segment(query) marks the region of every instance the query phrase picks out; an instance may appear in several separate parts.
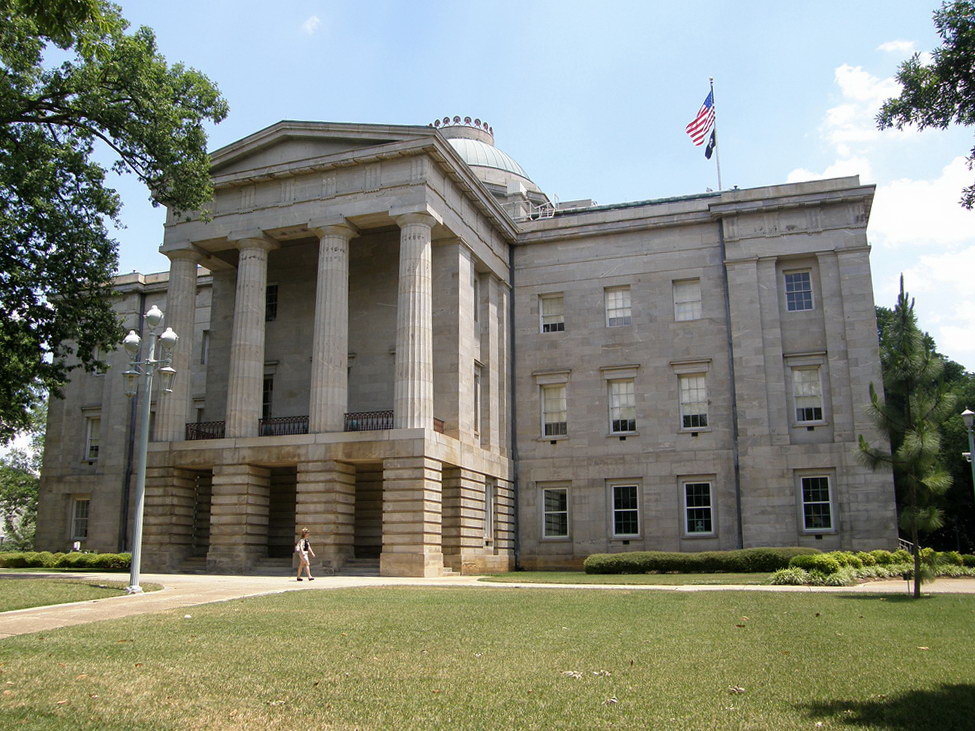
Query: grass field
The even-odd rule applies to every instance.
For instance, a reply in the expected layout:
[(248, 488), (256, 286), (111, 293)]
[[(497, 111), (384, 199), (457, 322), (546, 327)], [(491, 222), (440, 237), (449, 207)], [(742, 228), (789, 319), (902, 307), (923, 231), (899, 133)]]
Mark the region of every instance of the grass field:
[(64, 579), (0, 578), (0, 612), (33, 607), (104, 598), (124, 594), (124, 584), (114, 582), (108, 583), (101, 581), (89, 582)]
[(731, 584), (766, 584), (770, 573), (728, 573), (694, 574), (588, 574), (578, 571), (519, 571), (488, 576), (480, 580), (487, 582), (514, 583), (588, 584), (637, 585), (708, 585)]
[(694, 593), (507, 589), (366, 589), (285, 593), (0, 640), (0, 728), (138, 728), (734, 728), (767, 729), (866, 726), (881, 728), (968, 728), (975, 713), (975, 675), (970, 658), (975, 624), (975, 596), (937, 596), (916, 601), (903, 597), (737, 592)]

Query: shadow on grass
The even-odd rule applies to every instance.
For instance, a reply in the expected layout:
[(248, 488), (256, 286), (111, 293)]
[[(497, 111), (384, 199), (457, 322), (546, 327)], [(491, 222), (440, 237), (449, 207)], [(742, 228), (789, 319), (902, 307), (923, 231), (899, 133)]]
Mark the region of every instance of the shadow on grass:
[(924, 594), (920, 597), (916, 598), (911, 594), (885, 594), (881, 593), (869, 594), (866, 593), (862, 594), (835, 594), (838, 598), (850, 600), (869, 601), (886, 601), (892, 603), (909, 603), (934, 599), (936, 595), (930, 594)]
[(972, 720), (975, 716), (975, 685), (945, 685), (936, 688), (910, 691), (890, 696), (879, 695), (865, 701), (847, 701), (839, 700), (823, 703), (804, 704), (798, 707), (815, 720), (826, 719), (846, 725), (893, 729), (939, 728), (950, 729), (972, 728)]

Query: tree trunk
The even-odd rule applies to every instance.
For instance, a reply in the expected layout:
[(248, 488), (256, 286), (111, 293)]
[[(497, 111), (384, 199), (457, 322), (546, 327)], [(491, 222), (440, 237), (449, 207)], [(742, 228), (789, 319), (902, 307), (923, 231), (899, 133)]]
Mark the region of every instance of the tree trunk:
[(920, 569), (921, 563), (920, 550), (918, 542), (918, 531), (916, 525), (912, 528), (912, 537), (913, 545), (912, 550), (914, 562), (914, 580), (913, 595), (916, 599), (921, 597), (921, 573)]

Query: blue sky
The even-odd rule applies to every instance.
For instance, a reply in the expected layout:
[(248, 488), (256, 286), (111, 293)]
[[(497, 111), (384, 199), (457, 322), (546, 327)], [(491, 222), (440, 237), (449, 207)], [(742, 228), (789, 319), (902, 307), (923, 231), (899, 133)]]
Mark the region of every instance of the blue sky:
[[(443, 115), (475, 115), (493, 124), (497, 145), (518, 160), (541, 189), (562, 199), (589, 198), (605, 203), (696, 193), (717, 185), (713, 166), (682, 132), (706, 96), (709, 76), (715, 77), (721, 161), (724, 185), (746, 187), (853, 173), (879, 186), (869, 229), (877, 304), (893, 305), (900, 272), (917, 300), (920, 320), (946, 354), (975, 371), (975, 215), (957, 206), (961, 187), (973, 177), (960, 159), (972, 145), (972, 130), (879, 132), (872, 121), (881, 100), (897, 91), (892, 77), (903, 58), (938, 45), (930, 14), (938, 3), (925, 0), (869, 2), (539, 2), (301, 1), (211, 0), (203, 2), (129, 0), (120, 3), (131, 24), (152, 26), (166, 58), (198, 68), (218, 84), (231, 107), (229, 118), (211, 130), (211, 148), (220, 147), (281, 119), (424, 125)], [(156, 251), (162, 237), (162, 213), (148, 204), (146, 191), (132, 179), (122, 179), (125, 230), (119, 232), (121, 272), (167, 270), (169, 262)]]

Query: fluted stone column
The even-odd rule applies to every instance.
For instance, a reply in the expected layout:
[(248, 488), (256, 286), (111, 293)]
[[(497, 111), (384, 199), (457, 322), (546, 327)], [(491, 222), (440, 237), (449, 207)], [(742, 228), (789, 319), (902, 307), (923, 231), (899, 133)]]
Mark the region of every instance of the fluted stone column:
[(433, 407), (432, 291), (431, 282), (431, 230), (438, 221), (429, 213), (409, 213), (394, 217), (401, 229), (394, 387), (394, 428), (432, 428)]
[(343, 431), (348, 401), (348, 299), (349, 277), (349, 241), (357, 232), (355, 228), (343, 222), (313, 222), (309, 225), (320, 236), (312, 355), (309, 412), (309, 432)]
[(249, 237), (238, 240), (240, 252), (237, 274), (236, 293), (232, 334), (225, 432), (227, 437), (242, 437), (257, 436), (261, 413), (263, 376), (264, 372), (265, 308), (268, 251), (277, 246), (273, 241), (257, 237)]
[(161, 393), (155, 424), (154, 441), (180, 441), (184, 439), (190, 398), (192, 354), (195, 336), (195, 310), (197, 286), (197, 267), (202, 257), (196, 250), (180, 250), (166, 253), (170, 260), (170, 273), (167, 294), (164, 325), (172, 328), (180, 337), (172, 356), (172, 367), (178, 372), (171, 393)]

